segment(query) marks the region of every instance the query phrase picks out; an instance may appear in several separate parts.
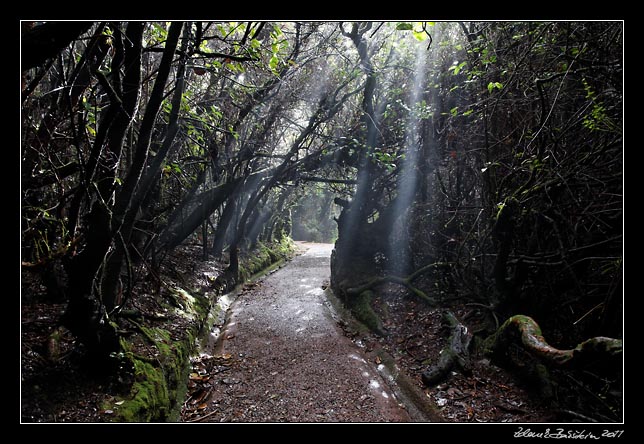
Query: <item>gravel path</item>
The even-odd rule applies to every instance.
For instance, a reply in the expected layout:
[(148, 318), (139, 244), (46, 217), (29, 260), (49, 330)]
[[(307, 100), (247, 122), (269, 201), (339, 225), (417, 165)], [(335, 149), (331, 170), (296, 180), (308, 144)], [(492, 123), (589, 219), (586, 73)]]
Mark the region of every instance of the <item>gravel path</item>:
[(408, 422), (410, 418), (377, 371), (375, 362), (368, 362), (361, 349), (345, 336), (332, 317), (323, 289), (329, 277), (329, 260), (332, 244), (300, 243), (306, 252), (296, 257), (283, 268), (264, 278), (255, 285), (241, 294), (231, 307), (229, 320), (222, 332), (222, 339), (209, 365), (204, 364), (202, 373), (193, 373), (193, 379), (206, 382), (186, 403), (200, 404), (199, 417), (183, 417), (185, 421), (218, 422)]

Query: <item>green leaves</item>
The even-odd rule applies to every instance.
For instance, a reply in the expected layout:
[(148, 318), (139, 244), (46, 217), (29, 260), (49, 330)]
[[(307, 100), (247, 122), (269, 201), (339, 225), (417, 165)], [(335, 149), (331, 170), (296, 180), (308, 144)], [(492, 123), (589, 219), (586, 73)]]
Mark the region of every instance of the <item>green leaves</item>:
[(179, 164), (175, 162), (171, 162), (162, 168), (162, 172), (164, 175), (168, 175), (172, 173), (179, 174), (181, 174), (183, 170), (181, 168)]
[(419, 119), (423, 120), (431, 118), (432, 114), (433, 114), (433, 110), (429, 104), (424, 99), (417, 103), (416, 103), (412, 111), (414, 116)]
[(465, 61), (459, 63), (456, 60), (448, 70), (453, 72), (451, 73), (454, 75), (458, 75), (461, 71), (466, 66), (467, 62)]
[(396, 30), (405, 30), (403, 31), (413, 30), (414, 27), (413, 24), (409, 23), (401, 22), (403, 23), (398, 23), (397, 27), (396, 25)]
[(494, 89), (499, 89), (500, 91), (503, 87), (503, 84), (499, 82), (489, 82), (487, 86), (488, 92), (491, 93), (492, 93)]
[(269, 67), (273, 73), (277, 75), (278, 74), (277, 69), (277, 68), (279, 64), (279, 59), (275, 53), (274, 53), (270, 59), (269, 63)]
[(378, 150), (373, 153), (373, 157), (376, 162), (385, 168), (390, 172), (394, 171), (396, 167), (396, 161), (402, 158), (402, 155), (396, 155), (392, 153)]
[(585, 78), (582, 81), (586, 93), (586, 97), (593, 105), (591, 111), (584, 116), (582, 123), (584, 127), (592, 131), (618, 131), (618, 127), (608, 115), (606, 107), (597, 97), (595, 92)]
[(413, 30), (412, 32), (414, 37), (419, 41), (425, 41), (428, 37), (427, 33), (423, 30), (424, 31), (417, 31)]
[(481, 55), (481, 62), (486, 66), (490, 64), (496, 63), (497, 59), (497, 57), (495, 54), (491, 53), (489, 49), (486, 48), (482, 50)]
[(413, 23), (405, 22), (401, 22), (397, 24), (395, 29), (399, 31), (412, 31), (412, 34), (416, 40), (421, 41), (421, 42), (427, 40), (428, 36), (426, 29), (429, 26), (434, 26), (436, 22), (419, 22)]
[(148, 40), (148, 44), (152, 46), (166, 41), (167, 39), (168, 31), (167, 27), (167, 23), (163, 22), (151, 22), (148, 37), (147, 35)]
[(288, 46), (288, 42), (279, 26), (275, 25), (270, 35), (271, 39), (271, 56), (269, 60), (269, 68), (273, 73), (274, 75), (279, 76), (279, 66), (281, 61), (280, 55)]

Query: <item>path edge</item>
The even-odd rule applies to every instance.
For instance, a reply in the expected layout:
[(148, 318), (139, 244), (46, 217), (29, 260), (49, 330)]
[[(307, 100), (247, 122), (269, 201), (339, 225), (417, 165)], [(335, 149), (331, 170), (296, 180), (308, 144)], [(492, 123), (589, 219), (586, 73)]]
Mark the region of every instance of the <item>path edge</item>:
[[(424, 423), (435, 423), (444, 421), (438, 412), (438, 408), (414, 382), (412, 378), (400, 369), (392, 355), (377, 343), (369, 354), (380, 359), (381, 365), (376, 368), (400, 403), (404, 406), (413, 422)], [(325, 304), (329, 310), (332, 317), (341, 328), (353, 336), (371, 334), (369, 328), (356, 319), (349, 310), (335, 294), (330, 287), (325, 289), (324, 296), (329, 303)]]

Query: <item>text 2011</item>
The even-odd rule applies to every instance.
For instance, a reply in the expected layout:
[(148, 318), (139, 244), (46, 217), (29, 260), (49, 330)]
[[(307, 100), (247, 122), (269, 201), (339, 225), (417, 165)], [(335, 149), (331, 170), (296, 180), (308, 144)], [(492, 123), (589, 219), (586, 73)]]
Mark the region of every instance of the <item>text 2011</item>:
[(617, 438), (621, 437), (624, 431), (625, 430), (616, 430), (614, 431), (604, 430), (601, 436), (605, 438)]

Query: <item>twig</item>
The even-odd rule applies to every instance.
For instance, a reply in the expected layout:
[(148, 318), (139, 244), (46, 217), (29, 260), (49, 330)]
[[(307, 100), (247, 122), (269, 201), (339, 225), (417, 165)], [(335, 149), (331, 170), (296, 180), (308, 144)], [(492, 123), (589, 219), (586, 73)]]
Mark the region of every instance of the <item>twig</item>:
[(469, 306), (478, 306), (486, 309), (489, 310), (493, 317), (495, 321), (495, 329), (499, 330), (498, 329), (500, 324), (494, 308), (484, 304), (472, 302), (471, 303), (467, 303), (464, 305)]
[(601, 405), (608, 410), (606, 411), (612, 412), (611, 408), (606, 401), (599, 396), (583, 384), (570, 375), (566, 373), (566, 377), (572, 381), (579, 387), (588, 393), (592, 397), (599, 402), (600, 406)]
[(200, 422), (201, 421), (219, 412), (218, 410), (215, 410), (201, 417), (191, 420), (185, 421), (188, 423)]
[(587, 312), (572, 324), (572, 325), (576, 325), (585, 318), (597, 309), (603, 306), (605, 302), (601, 302)]
[(557, 411), (557, 412), (561, 414), (565, 414), (572, 417), (583, 420), (583, 421), (596, 423), (600, 421), (582, 414), (570, 410), (562, 409)]
[(528, 412), (518, 407), (507, 404), (500, 401), (494, 401), (493, 405), (500, 408), (505, 411), (511, 413), (525, 414)]

